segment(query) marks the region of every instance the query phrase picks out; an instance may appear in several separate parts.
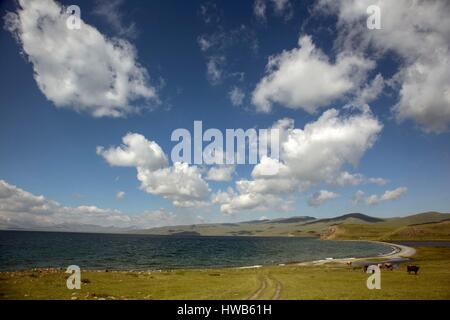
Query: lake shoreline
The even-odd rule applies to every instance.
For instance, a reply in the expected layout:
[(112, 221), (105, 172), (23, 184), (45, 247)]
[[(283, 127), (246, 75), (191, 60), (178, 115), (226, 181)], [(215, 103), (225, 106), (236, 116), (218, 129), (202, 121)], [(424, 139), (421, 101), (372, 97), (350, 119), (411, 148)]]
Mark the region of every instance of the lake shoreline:
[[(395, 259), (404, 258), (408, 259), (416, 254), (416, 251), (413, 247), (380, 241), (368, 240), (340, 240), (338, 241), (373, 243), (391, 247), (392, 251), (388, 253), (375, 256), (371, 255), (359, 257), (329, 258), (316, 260), (280, 262), (272, 264), (259, 264), (243, 266), (213, 266), (203, 267), (199, 266), (185, 267), (149, 268), (132, 268), (126, 269), (104, 268), (83, 268), (83, 271), (95, 272), (136, 273), (176, 271), (188, 270), (192, 271), (196, 270), (201, 271), (207, 270), (230, 269), (249, 269), (271, 267), (297, 266), (323, 265), (328, 263), (345, 264), (355, 261), (361, 262), (376, 259)], [(0, 271), (0, 274), (4, 273), (19, 272), (54, 272), (65, 271), (65, 268), (40, 267), (35, 268), (27, 268), (15, 270), (8, 270)], [(320, 241), (333, 241), (331, 240), (326, 240), (316, 239)]]
[[(409, 259), (416, 254), (416, 249), (412, 247), (407, 246), (398, 244), (381, 241), (369, 240), (340, 240), (343, 241), (353, 241), (360, 242), (362, 241), (372, 243), (382, 244), (390, 247), (394, 250), (386, 254), (381, 254), (377, 256), (372, 256), (353, 258), (354, 257), (331, 259), (326, 259), (297, 263), (296, 265), (304, 266), (311, 265), (321, 265), (329, 263), (347, 264), (355, 261), (362, 262), (360, 261), (376, 260), (380, 260)], [(322, 241), (328, 241), (327, 239)]]

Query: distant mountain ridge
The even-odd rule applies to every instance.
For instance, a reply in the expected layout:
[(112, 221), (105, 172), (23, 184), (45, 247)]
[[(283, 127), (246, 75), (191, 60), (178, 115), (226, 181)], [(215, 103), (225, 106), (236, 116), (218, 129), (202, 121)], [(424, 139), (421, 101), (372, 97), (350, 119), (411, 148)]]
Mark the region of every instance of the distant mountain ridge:
[[(237, 223), (221, 224), (206, 224), (179, 226), (164, 227), (140, 230), (133, 230), (133, 233), (163, 235), (177, 235), (189, 232), (193, 234), (208, 236), (286, 236), (309, 237), (320, 237), (324, 239), (380, 239), (394, 232), (400, 228), (406, 227), (412, 224), (436, 223), (450, 219), (450, 213), (426, 212), (403, 217), (385, 218), (380, 218), (367, 215), (360, 213), (350, 213), (331, 218), (318, 219), (313, 217), (305, 216), (299, 216), (284, 218), (247, 221)], [(365, 235), (358, 230), (366, 230)], [(352, 230), (350, 233), (342, 230)], [(439, 230), (443, 229), (442, 225)]]
[(289, 223), (304, 222), (313, 220), (317, 220), (318, 219), (313, 217), (307, 216), (299, 216), (297, 217), (283, 218), (279, 219), (269, 220), (266, 221), (270, 221), (273, 223)]
[(310, 216), (297, 216), (285, 218), (255, 220), (232, 223), (223, 223), (170, 226), (145, 229), (108, 227), (92, 225), (74, 224), (64, 224), (46, 227), (28, 227), (17, 225), (8, 225), (0, 223), (0, 230), (48, 231), (61, 232), (108, 233), (137, 234), (181, 236), (284, 236), (307, 237), (319, 237), (323, 239), (360, 239), (383, 240), (393, 239), (397, 240), (424, 239), (429, 240), (436, 239), (443, 240), (450, 239), (450, 213), (430, 212), (416, 214), (402, 217), (386, 218), (379, 218), (359, 213), (350, 213), (331, 218), (318, 219)]
[(360, 213), (348, 213), (350, 214), (345, 214), (337, 217), (331, 218), (321, 219), (306, 223), (307, 224), (311, 224), (325, 222), (333, 222), (344, 221), (344, 220), (352, 218), (361, 220), (366, 222), (370, 222), (372, 223), (386, 221), (383, 219), (370, 216)]
[(0, 223), (0, 230), (31, 231), (59, 232), (65, 232), (88, 233), (127, 233), (134, 228), (120, 228), (111, 226), (107, 227), (103, 226), (88, 224), (60, 224), (49, 226), (24, 226), (17, 224), (8, 225), (4, 223)]

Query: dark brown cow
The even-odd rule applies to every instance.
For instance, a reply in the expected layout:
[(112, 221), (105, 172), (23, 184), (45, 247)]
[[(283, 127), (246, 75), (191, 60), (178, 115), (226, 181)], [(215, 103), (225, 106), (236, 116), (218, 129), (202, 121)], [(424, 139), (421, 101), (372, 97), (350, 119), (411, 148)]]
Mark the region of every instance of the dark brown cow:
[(384, 263), (382, 267), (384, 269), (392, 271), (394, 268), (393, 264), (391, 263)]
[(408, 274), (411, 274), (413, 271), (416, 276), (420, 268), (419, 266), (411, 265), (407, 265), (407, 270)]

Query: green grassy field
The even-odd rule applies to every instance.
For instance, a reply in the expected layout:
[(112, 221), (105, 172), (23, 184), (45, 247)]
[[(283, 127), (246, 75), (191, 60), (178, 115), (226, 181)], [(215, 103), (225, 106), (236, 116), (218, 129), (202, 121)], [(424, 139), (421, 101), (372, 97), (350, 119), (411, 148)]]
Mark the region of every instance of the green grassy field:
[(53, 272), (26, 271), (20, 272), (0, 272), (0, 299), (179, 299), (349, 299), (450, 299), (450, 248), (419, 248), (413, 262), (422, 268), (417, 276), (407, 274), (405, 264), (395, 271), (381, 271), (382, 290), (367, 290), (366, 285), (367, 275), (359, 268), (343, 265), (303, 266), (265, 267), (257, 269), (221, 269), (183, 270), (156, 272), (100, 272), (88, 271), (82, 272), (82, 289), (69, 291), (66, 287), (66, 274), (61, 271)]

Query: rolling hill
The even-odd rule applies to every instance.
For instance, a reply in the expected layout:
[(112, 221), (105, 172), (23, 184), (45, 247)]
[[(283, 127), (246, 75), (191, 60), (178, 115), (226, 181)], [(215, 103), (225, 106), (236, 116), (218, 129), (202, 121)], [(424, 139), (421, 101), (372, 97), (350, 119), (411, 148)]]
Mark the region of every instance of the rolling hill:
[(445, 220), (450, 220), (450, 213), (428, 212), (408, 216), (383, 219), (369, 216), (359, 213), (351, 213), (332, 218), (318, 219), (311, 217), (294, 217), (282, 219), (249, 221), (237, 223), (205, 224), (165, 227), (130, 231), (134, 233), (158, 235), (191, 235), (214, 236), (284, 236), (317, 237), (324, 239), (406, 240), (450, 240), (450, 223)]

